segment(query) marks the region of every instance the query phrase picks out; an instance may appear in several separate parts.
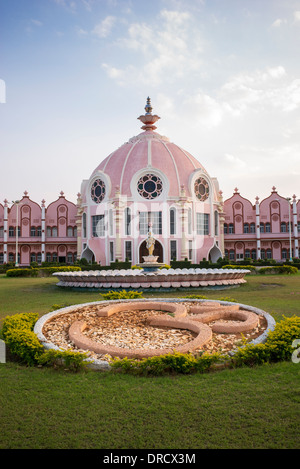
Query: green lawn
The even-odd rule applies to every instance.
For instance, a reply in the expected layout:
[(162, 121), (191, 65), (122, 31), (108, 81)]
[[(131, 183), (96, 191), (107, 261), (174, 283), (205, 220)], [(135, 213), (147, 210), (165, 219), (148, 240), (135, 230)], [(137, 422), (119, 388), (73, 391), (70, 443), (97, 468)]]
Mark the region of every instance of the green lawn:
[[(109, 372), (81, 372), (76, 374), (44, 368), (28, 368), (14, 363), (0, 364), (0, 422), (1, 427), (0, 449), (27, 449), (162, 449), (234, 449), (251, 448), (297, 449), (300, 445), (299, 427), (300, 409), (300, 365), (291, 362), (184, 376), (138, 377)], [(50, 310), (53, 304), (76, 304), (101, 299), (100, 293), (67, 291), (57, 288), (55, 278), (23, 279), (0, 277), (0, 318), (19, 312), (37, 312), (42, 315)], [(300, 275), (292, 276), (247, 276), (247, 284), (238, 288), (220, 291), (196, 292), (205, 294), (210, 298), (229, 296), (243, 303), (259, 307), (270, 313), (278, 320), (285, 316), (300, 315)], [(168, 293), (159, 295), (155, 292), (154, 296), (173, 296)]]

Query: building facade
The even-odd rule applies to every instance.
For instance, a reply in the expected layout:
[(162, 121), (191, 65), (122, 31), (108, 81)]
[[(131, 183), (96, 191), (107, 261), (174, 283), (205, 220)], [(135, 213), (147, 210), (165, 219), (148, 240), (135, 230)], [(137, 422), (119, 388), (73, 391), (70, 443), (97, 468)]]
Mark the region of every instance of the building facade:
[(296, 194), (291, 198), (285, 198), (278, 194), (275, 187), (273, 187), (270, 196), (264, 199), (260, 202), (258, 197), (256, 197), (255, 205), (241, 195), (236, 188), (233, 196), (224, 202), (224, 255), (233, 261), (237, 261), (249, 258), (254, 260), (259, 259), (272, 259), (282, 262), (295, 258), (299, 258), (300, 207), (300, 201), (296, 201)]
[(8, 201), (4, 199), (4, 205), (0, 204), (0, 264), (11, 263), (22, 266), (27, 266), (34, 262), (40, 264), (43, 262), (59, 262), (73, 264), (77, 258), (77, 226), (76, 222), (77, 210), (76, 205), (66, 199), (62, 192), (57, 200), (51, 203), (46, 208), (44, 199), (40, 205), (30, 199), (26, 190), (22, 199), (18, 201), (13, 202), (10, 208)]
[(133, 265), (141, 263), (147, 254), (146, 239), (150, 230), (155, 240), (154, 255), (158, 257), (158, 261), (168, 264), (173, 260), (189, 260), (195, 265), (204, 259), (216, 262), (218, 258), (226, 256), (232, 261), (240, 261), (246, 259), (273, 259), (281, 262), (299, 257), (300, 204), (295, 195), (290, 199), (279, 195), (274, 186), (270, 196), (260, 202), (258, 196), (254, 204), (242, 196), (236, 188), (232, 197), (224, 201), (216, 178), (210, 176), (200, 162), (188, 152), (155, 131), (159, 116), (152, 114), (151, 102), (148, 97), (144, 115), (139, 116), (143, 131), (114, 151), (99, 164), (88, 179), (82, 181), (81, 190), (77, 197), (77, 205), (67, 200), (62, 192), (57, 200), (46, 206), (44, 200), (39, 204), (31, 200), (26, 192), (21, 200), (9, 204), (7, 200), (0, 204), (0, 265), (11, 262), (25, 267), (33, 262), (58, 262), (72, 264), (81, 258), (108, 266), (111, 262), (128, 260)]

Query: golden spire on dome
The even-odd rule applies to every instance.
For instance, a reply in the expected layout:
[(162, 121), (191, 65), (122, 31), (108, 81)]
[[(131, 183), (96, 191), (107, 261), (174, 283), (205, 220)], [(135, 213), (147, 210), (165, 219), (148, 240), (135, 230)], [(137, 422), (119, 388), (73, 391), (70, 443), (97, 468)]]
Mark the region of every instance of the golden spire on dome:
[(154, 131), (157, 127), (153, 123), (157, 122), (160, 117), (156, 115), (152, 115), (152, 109), (150, 97), (148, 97), (147, 100), (145, 108), (144, 108), (146, 112), (145, 115), (142, 115), (137, 118), (144, 124), (141, 128), (142, 129), (146, 131)]

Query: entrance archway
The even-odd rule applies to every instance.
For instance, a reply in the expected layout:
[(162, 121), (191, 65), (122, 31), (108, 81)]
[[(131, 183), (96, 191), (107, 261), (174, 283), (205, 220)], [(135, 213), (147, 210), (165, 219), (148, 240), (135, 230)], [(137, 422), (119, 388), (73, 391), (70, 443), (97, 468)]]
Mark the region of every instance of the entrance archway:
[[(162, 245), (159, 241), (155, 240), (155, 244), (153, 254), (154, 256), (158, 256), (157, 262), (162, 263), (163, 263), (163, 249)], [(147, 256), (149, 255), (148, 250), (146, 246), (146, 241), (143, 241), (140, 246), (139, 251), (139, 261), (140, 263), (144, 262), (143, 256)]]
[(222, 257), (222, 254), (218, 246), (214, 245), (212, 249), (210, 250), (209, 255), (209, 259), (212, 263), (216, 263), (219, 258)]
[(95, 257), (93, 252), (92, 252), (90, 248), (86, 247), (84, 251), (82, 253), (81, 258), (83, 258), (87, 260), (89, 262), (93, 262), (95, 261)]

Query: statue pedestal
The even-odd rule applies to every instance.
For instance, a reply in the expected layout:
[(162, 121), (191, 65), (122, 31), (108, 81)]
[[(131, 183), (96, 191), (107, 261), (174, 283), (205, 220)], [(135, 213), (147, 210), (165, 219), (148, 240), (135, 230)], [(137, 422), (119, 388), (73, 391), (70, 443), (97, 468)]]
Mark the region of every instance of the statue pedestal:
[(145, 272), (154, 272), (158, 270), (161, 266), (162, 267), (166, 265), (163, 263), (159, 263), (157, 262), (158, 256), (148, 255), (150, 256), (143, 256), (144, 262), (136, 265), (139, 267), (142, 267)]
[(145, 263), (154, 263), (158, 264), (157, 263), (158, 256), (149, 255), (147, 256), (143, 256), (144, 262)]

